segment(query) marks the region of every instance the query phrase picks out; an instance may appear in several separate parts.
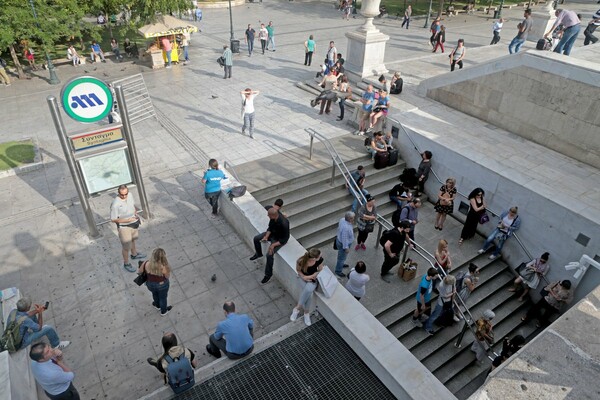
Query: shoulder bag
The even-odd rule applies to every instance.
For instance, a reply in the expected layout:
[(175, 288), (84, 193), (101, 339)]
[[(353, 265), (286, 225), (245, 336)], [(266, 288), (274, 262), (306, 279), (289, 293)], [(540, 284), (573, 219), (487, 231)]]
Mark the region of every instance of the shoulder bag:
[(147, 280), (147, 274), (145, 270), (145, 267), (148, 261), (139, 261), (138, 263), (138, 267), (140, 267), (144, 264), (144, 268), (141, 274), (138, 274), (138, 275), (133, 281), (139, 286), (143, 285)]

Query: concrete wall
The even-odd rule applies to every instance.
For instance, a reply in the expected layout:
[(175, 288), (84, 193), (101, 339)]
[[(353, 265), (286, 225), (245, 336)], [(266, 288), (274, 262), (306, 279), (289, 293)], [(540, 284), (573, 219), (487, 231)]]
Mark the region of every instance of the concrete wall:
[[(327, 299), (319, 293), (315, 293), (317, 309), (376, 375), (396, 397), (404, 399), (455, 399), (452, 393), (426, 368), (367, 310), (347, 292), (340, 284), (331, 299)], [(268, 222), (265, 209), (248, 193), (244, 196), (231, 201), (224, 199), (221, 204), (221, 213), (241, 237), (252, 247), (252, 237), (266, 229)], [(288, 292), (297, 298), (301, 289), (297, 284), (297, 275), (295, 271), (295, 262), (306, 251), (292, 236), (288, 243), (277, 253), (274, 266), (274, 275), (284, 286)], [(335, 260), (325, 260), (326, 264), (334, 265)]]
[[(474, 188), (481, 187), (485, 190), (488, 208), (499, 213), (514, 205), (518, 206), (522, 222), (518, 236), (535, 258), (547, 250), (551, 253), (550, 264), (551, 269), (547, 276), (550, 281), (569, 279), (576, 285), (583, 279), (587, 279), (585, 274), (580, 280), (574, 280), (572, 271), (567, 272), (563, 266), (570, 262), (579, 260), (582, 254), (587, 254), (592, 258), (600, 252), (600, 226), (572, 210), (555, 198), (545, 197), (537, 193), (534, 187), (524, 186), (511, 178), (510, 171), (497, 172), (490, 168), (438, 143), (434, 140), (409, 129), (409, 134), (421, 150), (429, 150), (434, 153), (432, 167), (443, 181), (450, 176), (456, 177), (458, 190), (467, 195)], [(503, 257), (514, 268), (527, 259), (526, 255), (513, 237), (506, 242), (503, 251)], [(408, 166), (417, 166), (421, 157), (401, 130), (398, 140), (401, 157), (406, 161)], [(426, 185), (426, 192), (430, 195), (437, 193), (441, 184), (431, 175)], [(496, 219), (492, 219), (491, 223), (479, 226), (482, 234), (489, 234), (495, 226)], [(575, 241), (580, 232), (591, 239), (586, 247)], [(453, 215), (464, 221), (462, 214), (455, 212)], [(539, 296), (538, 291), (531, 291), (534, 297)], [(579, 297), (576, 301), (587, 293), (578, 293)]]

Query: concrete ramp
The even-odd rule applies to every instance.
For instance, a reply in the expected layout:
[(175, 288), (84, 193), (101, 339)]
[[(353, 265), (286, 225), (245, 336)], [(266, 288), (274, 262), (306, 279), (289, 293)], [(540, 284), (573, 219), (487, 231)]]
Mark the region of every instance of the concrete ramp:
[(513, 55), (509, 55), (458, 71), (441, 75), (422, 81), (418, 89), (420, 94), (458, 110), (592, 166), (600, 169), (600, 117), (598, 101), (600, 97), (600, 68), (596, 62), (588, 61), (600, 58), (600, 49), (597, 45), (579, 49), (569, 57), (550, 52), (532, 50)]

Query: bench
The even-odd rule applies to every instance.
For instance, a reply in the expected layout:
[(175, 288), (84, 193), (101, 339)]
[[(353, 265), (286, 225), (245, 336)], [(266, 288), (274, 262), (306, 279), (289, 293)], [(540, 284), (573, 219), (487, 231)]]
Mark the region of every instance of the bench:
[[(52, 62), (54, 66), (67, 65), (72, 65), (72, 60), (69, 59), (65, 57), (66, 58), (61, 58), (53, 59)], [(113, 57), (115, 55), (111, 52), (104, 52), (104, 55), (107, 60), (109, 57)], [(85, 63), (91, 63), (91, 57), (82, 56), (84, 60), (85, 58)]]

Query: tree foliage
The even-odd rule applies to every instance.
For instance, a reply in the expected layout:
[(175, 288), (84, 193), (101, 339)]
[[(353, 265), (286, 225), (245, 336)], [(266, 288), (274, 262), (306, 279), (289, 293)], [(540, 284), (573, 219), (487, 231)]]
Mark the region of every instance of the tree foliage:
[(134, 19), (138, 18), (141, 23), (153, 22), (159, 14), (178, 14), (178, 13), (192, 8), (192, 4), (191, 0), (130, 0), (132, 15)]

